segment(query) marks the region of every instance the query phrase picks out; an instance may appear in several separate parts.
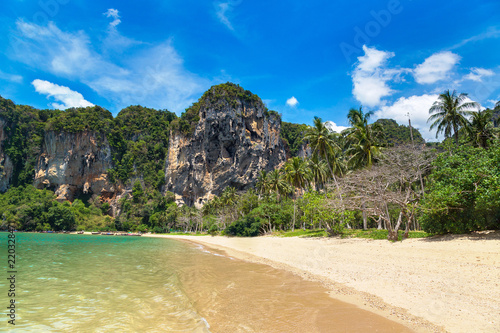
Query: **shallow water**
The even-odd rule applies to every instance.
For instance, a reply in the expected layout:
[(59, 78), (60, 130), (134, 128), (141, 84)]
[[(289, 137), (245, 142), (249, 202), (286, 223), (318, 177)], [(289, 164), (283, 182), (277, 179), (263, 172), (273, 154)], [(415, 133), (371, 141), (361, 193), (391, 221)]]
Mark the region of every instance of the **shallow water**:
[[(99, 332), (375, 332), (402, 332), (408, 330), (394, 322), (329, 297), (324, 288), (317, 283), (305, 281), (290, 273), (263, 265), (236, 260), (216, 251), (174, 240), (140, 237), (85, 235), (33, 234), (17, 233), (16, 316), (16, 331)], [(7, 306), (7, 256), (5, 256), (0, 284), (0, 300)], [(5, 254), (7, 233), (0, 233), (0, 252)], [(0, 326), (0, 331), (10, 327), (4, 314)]]

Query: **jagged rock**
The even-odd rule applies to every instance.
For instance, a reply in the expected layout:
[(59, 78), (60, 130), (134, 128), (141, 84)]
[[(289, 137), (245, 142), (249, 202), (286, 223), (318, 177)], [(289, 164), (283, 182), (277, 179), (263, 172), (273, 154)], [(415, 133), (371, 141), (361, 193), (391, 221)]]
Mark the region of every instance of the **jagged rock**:
[(107, 170), (112, 167), (111, 151), (106, 138), (93, 132), (65, 133), (57, 133), (50, 131), (45, 133), (43, 146), (35, 170), (34, 186), (38, 188), (50, 188), (54, 190), (59, 201), (72, 200), (77, 192), (109, 195), (107, 194), (116, 192), (116, 187), (107, 180)]
[(0, 192), (5, 192), (8, 188), (10, 184), (13, 174), (13, 165), (9, 157), (2, 151), (3, 143), (7, 139), (4, 128), (6, 124), (4, 120), (0, 118)]
[[(231, 186), (239, 190), (244, 190), (250, 187), (256, 180), (260, 170), (270, 170), (284, 163), (286, 159), (284, 146), (280, 136), (280, 120), (278, 115), (268, 113), (261, 99), (225, 98), (228, 92), (217, 90), (213, 87), (199, 101), (199, 120), (192, 135), (184, 135), (174, 131), (171, 136), (166, 164), (166, 189), (176, 194), (177, 203), (192, 205), (199, 207), (215, 195), (220, 195), (226, 187)], [(217, 98), (214, 98), (216, 94), (223, 94)]]

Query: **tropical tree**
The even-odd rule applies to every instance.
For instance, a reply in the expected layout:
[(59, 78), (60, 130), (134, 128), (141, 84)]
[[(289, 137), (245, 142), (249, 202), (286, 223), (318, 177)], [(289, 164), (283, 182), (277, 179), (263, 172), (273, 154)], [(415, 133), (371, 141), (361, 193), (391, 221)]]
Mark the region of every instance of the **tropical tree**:
[(261, 170), (257, 179), (256, 185), (255, 185), (257, 190), (259, 194), (259, 199), (262, 194), (266, 195), (269, 194), (269, 181), (268, 174), (265, 170)]
[(326, 127), (321, 118), (315, 117), (313, 126), (308, 128), (306, 132), (305, 138), (309, 143), (312, 150), (312, 155), (322, 159), (326, 160), (332, 176), (336, 181), (335, 174), (339, 174), (339, 169), (336, 169), (337, 161), (333, 160), (338, 156), (337, 152), (341, 150), (337, 142), (335, 133), (332, 132)]
[(313, 157), (307, 160), (308, 168), (310, 169), (311, 175), (317, 191), (325, 184), (329, 177), (328, 166), (326, 160), (319, 160), (317, 156), (313, 156)]
[(285, 166), (285, 177), (290, 185), (294, 187), (293, 196), (294, 206), (294, 210), (292, 230), (294, 230), (295, 226), (296, 218), (296, 204), (297, 194), (302, 192), (302, 189), (306, 187), (309, 181), (312, 179), (310, 171), (305, 160), (299, 157), (294, 157), (287, 162)]
[(352, 168), (364, 167), (365, 166), (371, 167), (376, 157), (380, 154), (381, 148), (380, 142), (383, 136), (381, 126), (377, 123), (369, 125), (368, 122), (373, 113), (372, 111), (365, 113), (362, 110), (362, 106), (358, 109), (351, 109), (348, 114), (349, 121), (352, 127), (347, 130), (345, 134), (349, 145), (346, 153), (350, 156), (349, 163)]
[(473, 108), (479, 108), (479, 104), (475, 102), (469, 102), (468, 99), (467, 94), (463, 93), (457, 95), (456, 91), (451, 92), (447, 89), (444, 93), (440, 94), (437, 101), (432, 106), (429, 111), (430, 116), (428, 120), (432, 122), (430, 129), (437, 128), (436, 137), (443, 131), (446, 138), (453, 136), (458, 147), (459, 132), (460, 128), (467, 127), (468, 122), (467, 117), (471, 115)]
[(293, 191), (285, 179), (283, 174), (279, 169), (275, 169), (269, 173), (267, 177), (268, 179), (268, 188), (270, 192), (274, 192), (277, 194), (278, 202), (279, 202), (281, 197), (288, 194), (289, 193)]
[(474, 112), (471, 113), (471, 120), (466, 128), (469, 138), (476, 147), (487, 148), (490, 140), (493, 139), (496, 133), (493, 125), (492, 116), (492, 110), (486, 109), (486, 110)]

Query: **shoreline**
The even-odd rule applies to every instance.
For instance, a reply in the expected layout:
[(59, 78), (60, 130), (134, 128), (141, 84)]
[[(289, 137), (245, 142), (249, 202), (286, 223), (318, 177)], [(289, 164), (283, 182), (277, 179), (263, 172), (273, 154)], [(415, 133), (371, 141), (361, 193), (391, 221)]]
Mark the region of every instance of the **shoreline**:
[(426, 239), (408, 239), (403, 242), (392, 243), (385, 240), (325, 238), (286, 238), (265, 236), (252, 238), (231, 238), (220, 236), (177, 236), (148, 234), (142, 236), (174, 239), (199, 244), (225, 252), (230, 256), (247, 261), (264, 264), (291, 272), (307, 280), (319, 282), (328, 289), (331, 297), (354, 305), (404, 325), (417, 332), (469, 332), (473, 331), (498, 332), (500, 305), (500, 231), (468, 235), (448, 236)]

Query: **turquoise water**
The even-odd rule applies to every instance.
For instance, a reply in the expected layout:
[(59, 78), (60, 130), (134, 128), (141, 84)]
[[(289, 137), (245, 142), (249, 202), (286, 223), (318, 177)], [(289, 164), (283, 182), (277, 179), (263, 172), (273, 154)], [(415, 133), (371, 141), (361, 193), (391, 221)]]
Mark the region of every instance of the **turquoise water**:
[[(384, 318), (329, 297), (326, 289), (318, 283), (306, 281), (290, 273), (267, 266), (234, 259), (219, 251), (208, 249), (203, 246), (169, 239), (159, 238), (89, 235), (38, 234), (16, 233), (16, 332), (270, 332), (407, 332), (406, 328)], [(7, 331), (13, 327), (7, 323), (8, 290), (7, 271), (7, 233), (0, 233), (0, 253), (4, 253), (0, 283), (0, 305), (4, 310), (0, 325), (0, 331)]]
[[(17, 233), (16, 316), (16, 331), (116, 332), (171, 332), (175, 331), (196, 332), (208, 332), (207, 324), (191, 305), (190, 301), (180, 288), (179, 271), (190, 264), (190, 258), (194, 255), (199, 255), (199, 251), (183, 243), (170, 240), (138, 237), (73, 235)], [(3, 277), (0, 284), (0, 292), (2, 296), (7, 295), (7, 280)], [(1, 253), (6, 253), (7, 233), (1, 233), (2, 243)], [(7, 260), (3, 260), (4, 267), (3, 272), (7, 271)], [(1, 328), (9, 327), (6, 322)]]

